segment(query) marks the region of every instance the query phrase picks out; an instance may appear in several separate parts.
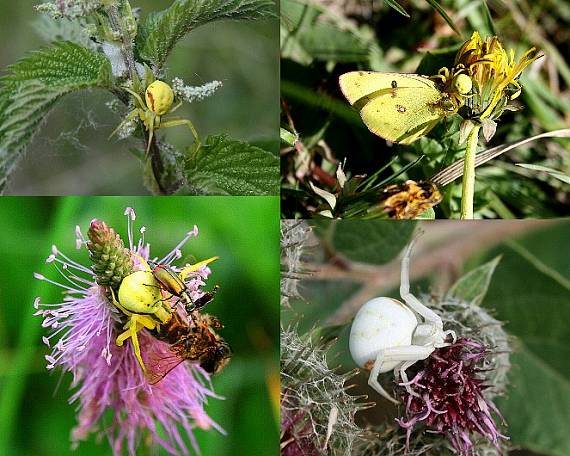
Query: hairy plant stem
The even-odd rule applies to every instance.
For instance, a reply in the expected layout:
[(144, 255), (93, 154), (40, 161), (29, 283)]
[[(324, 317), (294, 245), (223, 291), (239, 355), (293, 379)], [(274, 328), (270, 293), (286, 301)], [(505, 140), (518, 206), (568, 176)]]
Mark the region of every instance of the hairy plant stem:
[(106, 9), (110, 25), (112, 30), (120, 35), (122, 43), (122, 52), (124, 61), (129, 72), (129, 77), (132, 82), (138, 81), (138, 76), (136, 72), (134, 55), (132, 43), (132, 40), (127, 31), (125, 30), (124, 23), (121, 19), (118, 8), (116, 4), (111, 4)]
[[(109, 18), (109, 22), (112, 30), (120, 35), (122, 44), (121, 49), (124, 60), (129, 73), (129, 78), (134, 85), (139, 79), (136, 69), (133, 48), (133, 42), (129, 34), (125, 28), (124, 22), (120, 16), (119, 10), (116, 4), (111, 4), (105, 8)], [(154, 136), (152, 142), (149, 152), (148, 157), (150, 159), (152, 172), (156, 183), (156, 189), (160, 195), (167, 195), (171, 193), (162, 181), (161, 177), (165, 168), (162, 158), (161, 150)], [(146, 149), (147, 143), (149, 139), (148, 133), (142, 124), (142, 121), (139, 120), (144, 132), (143, 136), (145, 140), (144, 148)]]
[(462, 219), (473, 219), (473, 205), (475, 181), (475, 160), (477, 149), (479, 131), (481, 127), (480, 125), (475, 125), (468, 136), (464, 162), (464, 166), (462, 190), (461, 210), (460, 217)]

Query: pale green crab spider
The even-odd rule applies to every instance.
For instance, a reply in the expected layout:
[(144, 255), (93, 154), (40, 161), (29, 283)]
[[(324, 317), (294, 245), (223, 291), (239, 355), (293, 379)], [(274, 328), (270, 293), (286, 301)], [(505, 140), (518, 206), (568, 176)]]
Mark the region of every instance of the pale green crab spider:
[(138, 118), (142, 121), (145, 128), (149, 133), (146, 152), (148, 155), (155, 130), (183, 125), (187, 126), (193, 135), (196, 147), (199, 148), (201, 144), (197, 131), (191, 121), (178, 117), (172, 117), (163, 121), (163, 116), (173, 113), (181, 106), (182, 102), (180, 102), (173, 107), (174, 95), (171, 87), (166, 83), (160, 80), (156, 80), (146, 88), (144, 102), (139, 94), (127, 87), (121, 87), (127, 92), (132, 95), (135, 101), (135, 107), (111, 134), (110, 137), (116, 134), (125, 124)]

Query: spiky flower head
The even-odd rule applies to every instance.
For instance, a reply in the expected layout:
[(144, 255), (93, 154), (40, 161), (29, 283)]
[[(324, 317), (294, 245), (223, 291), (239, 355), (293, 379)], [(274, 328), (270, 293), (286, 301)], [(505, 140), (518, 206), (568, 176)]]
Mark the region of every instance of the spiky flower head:
[(125, 248), (122, 240), (118, 234), (104, 222), (96, 219), (89, 224), (88, 236), (89, 240), (86, 244), (92, 264), (91, 268), (93, 271), (97, 283), (102, 286), (109, 286), (116, 290), (119, 286), (122, 280), (133, 271), (134, 265), (132, 258), (132, 253), (129, 249)]
[[(137, 447), (143, 442), (150, 447), (160, 446), (171, 455), (189, 454), (187, 442), (198, 451), (194, 433), (195, 428), (223, 430), (205, 413), (204, 406), (209, 397), (215, 397), (208, 375), (198, 364), (181, 363), (156, 384), (150, 384), (139, 364), (130, 341), (119, 347), (115, 341), (125, 325), (126, 317), (109, 299), (110, 289), (131, 270), (141, 270), (143, 261), (150, 258), (150, 245), (144, 242), (144, 227), (140, 229), (141, 236), (137, 244), (133, 239), (134, 210), (128, 208), (125, 213), (128, 217), (128, 249), (115, 231), (100, 220), (94, 220), (89, 227), (89, 241), (76, 228), (77, 248), (88, 247), (93, 263), (91, 267), (84, 266), (65, 255), (54, 246), (47, 260), (66, 280), (61, 283), (36, 273), (35, 277), (65, 289), (64, 302), (49, 304), (40, 302), (40, 298), (36, 298), (34, 305), (50, 334), (42, 339), (51, 350), (51, 354), (46, 356), (48, 370), (59, 367), (73, 375), (71, 403), (78, 403), (77, 425), (71, 432), (72, 445), (76, 446), (92, 433), (108, 438), (114, 455), (137, 454)], [(143, 359), (147, 365), (153, 359), (173, 358), (170, 345), (155, 338), (151, 332), (143, 330), (138, 333)], [(193, 301), (204, 295), (202, 288), (211, 271), (205, 262), (200, 262), (195, 267), (185, 268), (190, 271), (183, 280)], [(199, 234), (196, 225), (171, 252), (157, 262), (177, 269), (172, 263), (181, 257), (181, 249), (188, 240)]]
[(529, 49), (516, 61), (514, 49), (505, 50), (497, 36), (489, 36), (484, 41), (476, 30), (469, 40), (465, 42), (456, 55), (455, 68), (464, 68), (467, 75), (472, 79), (475, 95), (469, 99), (469, 105), (480, 119), (489, 118), (494, 119), (498, 118), (507, 105), (508, 101), (517, 98), (523, 89), (517, 79), (525, 68), (541, 56), (534, 47)]
[(485, 397), (484, 390), (488, 388), (483, 377), (480, 373), (484, 367), (483, 362), (489, 350), (482, 344), (472, 339), (463, 338), (448, 346), (437, 349), (427, 359), (411, 381), (406, 384), (410, 388), (399, 388), (400, 396), (404, 405), (404, 416), (396, 421), (406, 430), (408, 442), (413, 430), (422, 426), (430, 432), (442, 434), (447, 437), (458, 454), (464, 456), (471, 454), (474, 446), (470, 436), (474, 433), (484, 437), (500, 450), (499, 439), (508, 439), (500, 433), (492, 415), (498, 416), (502, 420), (500, 413), (491, 400)]
[(292, 298), (301, 299), (301, 295), (298, 288), (300, 279), (310, 274), (305, 269), (303, 265), (303, 258), (309, 245), (309, 241), (311, 234), (311, 228), (305, 221), (289, 220), (283, 220), (281, 223), (281, 247), (280, 251), (281, 255), (281, 305), (285, 307), (289, 307), (289, 300)]
[(356, 412), (370, 405), (360, 402), (360, 397), (347, 394), (347, 381), (355, 375), (356, 370), (341, 375), (328, 367), (327, 354), (333, 342), (326, 342), (322, 339), (312, 337), (311, 333), (300, 337), (295, 326), (281, 330), (281, 454), (289, 456), (316, 455), (351, 455), (355, 442), (369, 435), (368, 431), (359, 428), (355, 423), (354, 419)]

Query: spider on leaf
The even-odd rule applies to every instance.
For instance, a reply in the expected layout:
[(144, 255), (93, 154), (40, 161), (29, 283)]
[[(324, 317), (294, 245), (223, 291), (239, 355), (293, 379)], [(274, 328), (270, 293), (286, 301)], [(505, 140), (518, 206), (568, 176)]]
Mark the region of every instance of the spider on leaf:
[(114, 135), (126, 124), (138, 118), (142, 121), (145, 128), (149, 133), (148, 138), (148, 143), (146, 151), (148, 156), (155, 130), (185, 125), (189, 128), (194, 138), (196, 147), (199, 148), (201, 144), (199, 137), (195, 128), (190, 120), (178, 117), (171, 117), (163, 120), (163, 116), (174, 112), (182, 105), (182, 101), (172, 107), (174, 100), (174, 94), (172, 88), (166, 83), (159, 80), (155, 80), (145, 89), (145, 101), (134, 91), (127, 87), (121, 87), (134, 97), (135, 103), (135, 109), (132, 110), (112, 133), (110, 137)]

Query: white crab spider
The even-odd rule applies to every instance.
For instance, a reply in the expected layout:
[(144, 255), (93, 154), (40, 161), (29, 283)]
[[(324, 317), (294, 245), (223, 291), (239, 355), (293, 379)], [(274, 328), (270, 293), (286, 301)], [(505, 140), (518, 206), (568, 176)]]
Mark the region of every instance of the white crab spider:
[(446, 341), (448, 334), (455, 340), (454, 331), (444, 331), (441, 317), (421, 303), (409, 290), (409, 265), (411, 251), (416, 239), (413, 239), (405, 250), (401, 265), (401, 276), (400, 295), (405, 304), (393, 298), (379, 297), (366, 302), (357, 313), (351, 327), (349, 345), (351, 355), (356, 364), (370, 371), (368, 384), (385, 398), (397, 404), (397, 400), (391, 397), (378, 382), (378, 375), (393, 370), (395, 377), (399, 376), (410, 394), (418, 395), (409, 388), (406, 370), (418, 361), (428, 358), (435, 349), (449, 345)]

